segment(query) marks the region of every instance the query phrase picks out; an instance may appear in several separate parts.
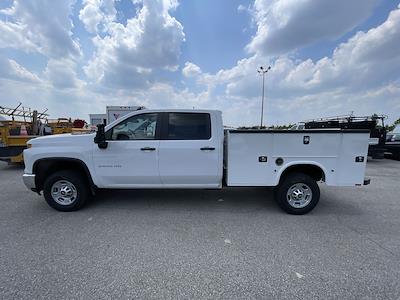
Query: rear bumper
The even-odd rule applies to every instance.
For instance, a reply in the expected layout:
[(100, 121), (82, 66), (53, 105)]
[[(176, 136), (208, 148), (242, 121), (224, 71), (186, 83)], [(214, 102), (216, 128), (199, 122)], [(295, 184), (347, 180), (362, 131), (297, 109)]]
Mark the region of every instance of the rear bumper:
[(36, 191), (35, 178), (35, 174), (23, 174), (23, 181), (25, 185), (29, 190)]

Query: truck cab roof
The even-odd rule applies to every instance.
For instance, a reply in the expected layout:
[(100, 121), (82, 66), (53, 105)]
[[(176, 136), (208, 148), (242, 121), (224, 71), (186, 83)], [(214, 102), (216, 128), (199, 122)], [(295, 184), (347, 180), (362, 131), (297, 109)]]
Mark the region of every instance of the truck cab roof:
[(171, 113), (175, 112), (180, 113), (207, 113), (221, 115), (222, 111), (218, 110), (202, 109), (176, 109), (170, 108), (172, 109), (144, 109), (133, 111), (123, 116), (112, 122), (106, 126), (106, 130), (107, 130), (116, 124), (134, 115), (136, 115), (146, 113)]

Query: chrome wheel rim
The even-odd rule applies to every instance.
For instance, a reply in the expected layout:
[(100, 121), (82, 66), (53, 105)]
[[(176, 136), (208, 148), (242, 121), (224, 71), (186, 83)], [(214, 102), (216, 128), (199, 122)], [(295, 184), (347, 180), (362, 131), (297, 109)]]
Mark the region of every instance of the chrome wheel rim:
[(78, 193), (76, 187), (70, 182), (66, 180), (59, 180), (52, 185), (51, 189), (51, 193), (53, 200), (57, 203), (61, 205), (70, 205), (75, 201), (76, 201)]
[(298, 183), (294, 184), (288, 189), (286, 197), (289, 204), (291, 206), (298, 209), (306, 207), (311, 201), (312, 199), (312, 191), (310, 187), (306, 184), (302, 183)]

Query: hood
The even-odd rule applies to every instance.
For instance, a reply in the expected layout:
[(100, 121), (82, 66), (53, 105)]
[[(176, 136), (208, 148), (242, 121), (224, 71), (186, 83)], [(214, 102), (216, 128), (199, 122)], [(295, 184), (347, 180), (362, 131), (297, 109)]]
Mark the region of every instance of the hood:
[(33, 145), (34, 146), (39, 146), (43, 145), (50, 146), (55, 146), (75, 144), (79, 144), (94, 143), (94, 141), (95, 133), (92, 133), (88, 134), (61, 134), (38, 137), (30, 140), (29, 141), (28, 143)]

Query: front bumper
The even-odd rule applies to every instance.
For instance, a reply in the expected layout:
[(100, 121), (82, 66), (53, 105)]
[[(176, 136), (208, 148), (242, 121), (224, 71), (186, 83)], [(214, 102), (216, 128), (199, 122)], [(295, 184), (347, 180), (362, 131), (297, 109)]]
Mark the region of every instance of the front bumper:
[(36, 191), (35, 178), (35, 174), (23, 174), (23, 181), (25, 185), (29, 190)]

